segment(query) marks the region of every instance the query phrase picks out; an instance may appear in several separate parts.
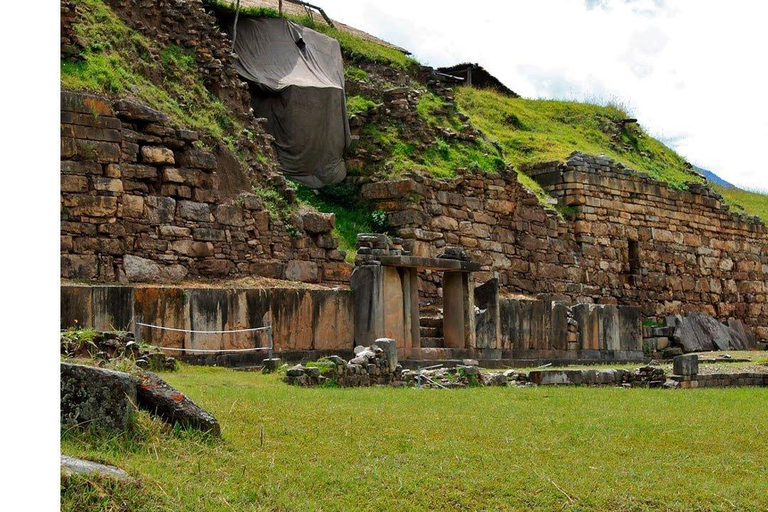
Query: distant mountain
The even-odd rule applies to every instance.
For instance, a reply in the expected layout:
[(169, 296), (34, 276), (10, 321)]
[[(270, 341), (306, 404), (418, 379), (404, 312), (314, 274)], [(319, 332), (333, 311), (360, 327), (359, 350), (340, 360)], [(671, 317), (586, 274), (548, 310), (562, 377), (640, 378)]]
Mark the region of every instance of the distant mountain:
[(711, 183), (719, 185), (723, 187), (732, 188), (738, 188), (732, 184), (721, 178), (714, 173), (706, 169), (695, 166), (692, 166), (695, 170), (706, 177)]

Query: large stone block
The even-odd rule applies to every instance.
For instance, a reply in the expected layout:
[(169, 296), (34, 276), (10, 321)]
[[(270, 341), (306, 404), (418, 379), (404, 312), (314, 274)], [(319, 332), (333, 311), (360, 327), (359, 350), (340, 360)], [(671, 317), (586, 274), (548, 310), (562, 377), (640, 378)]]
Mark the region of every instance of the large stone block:
[(673, 372), (675, 375), (688, 376), (698, 375), (698, 355), (694, 354), (676, 356), (673, 360)]
[(161, 265), (151, 260), (133, 255), (125, 255), (123, 259), (123, 266), (126, 278), (130, 282), (153, 282), (180, 281), (188, 274), (188, 270), (183, 266), (179, 264), (169, 265)]
[(289, 280), (305, 282), (317, 282), (318, 278), (318, 268), (316, 263), (310, 261), (290, 260), (286, 266), (285, 273), (285, 278)]
[(173, 222), (176, 205), (176, 201), (172, 198), (157, 196), (149, 196), (145, 198), (146, 214), (148, 219), (151, 224), (169, 224)]
[(335, 226), (335, 215), (331, 213), (307, 212), (302, 215), (303, 226), (305, 231), (312, 234), (320, 234), (329, 232), (333, 230)]
[(173, 165), (175, 164), (175, 160), (173, 151), (165, 147), (151, 146), (143, 146), (141, 149), (142, 162), (150, 164), (162, 164)]
[(87, 428), (92, 425), (96, 428), (110, 430), (125, 430), (131, 427), (137, 401), (137, 381), (130, 374), (92, 367), (65, 363), (61, 363), (60, 385), (61, 399), (61, 426), (65, 428)]
[(212, 220), (210, 208), (209, 204), (190, 201), (180, 200), (177, 205), (177, 216), (184, 219), (188, 220), (204, 222), (211, 222)]

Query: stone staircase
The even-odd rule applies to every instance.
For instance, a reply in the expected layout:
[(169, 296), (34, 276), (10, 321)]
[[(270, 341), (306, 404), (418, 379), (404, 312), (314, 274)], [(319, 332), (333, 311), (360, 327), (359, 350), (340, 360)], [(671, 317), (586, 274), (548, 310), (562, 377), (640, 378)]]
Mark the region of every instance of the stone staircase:
[(422, 348), (440, 348), (444, 347), (443, 323), (443, 317), (441, 313), (435, 312), (422, 312), (420, 315), (420, 336)]

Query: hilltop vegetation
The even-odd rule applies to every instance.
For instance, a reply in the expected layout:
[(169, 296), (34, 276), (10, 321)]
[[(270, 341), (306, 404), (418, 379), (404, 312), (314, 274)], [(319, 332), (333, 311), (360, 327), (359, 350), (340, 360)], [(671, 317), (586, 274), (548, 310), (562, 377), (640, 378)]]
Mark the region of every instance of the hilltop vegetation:
[(768, 194), (761, 192), (744, 190), (733, 187), (712, 186), (723, 196), (725, 202), (731, 206), (734, 211), (740, 211), (752, 215), (760, 217), (764, 222), (768, 224)]
[(73, 0), (81, 13), (73, 28), (83, 49), (76, 58), (62, 59), (61, 64), (61, 88), (77, 91), (88, 91), (110, 95), (128, 95), (137, 97), (151, 106), (168, 114), (178, 126), (198, 130), (213, 137), (229, 142), (243, 133), (243, 126), (226, 106), (206, 89), (198, 73), (195, 58), (189, 51), (174, 45), (163, 46), (129, 27), (103, 0)]
[(546, 100), (535, 100), (509, 97), (490, 90), (480, 90), (469, 87), (461, 87), (456, 90), (457, 103), (470, 118), (473, 124), (502, 146), (505, 160), (511, 165), (516, 166), (544, 161), (565, 160), (570, 153), (577, 150), (590, 154), (602, 154), (677, 188), (684, 188), (685, 181), (700, 181), (699, 177), (689, 171), (683, 158), (646, 133), (636, 123), (623, 123), (629, 116), (627, 112), (615, 105), (602, 106), (568, 101)]

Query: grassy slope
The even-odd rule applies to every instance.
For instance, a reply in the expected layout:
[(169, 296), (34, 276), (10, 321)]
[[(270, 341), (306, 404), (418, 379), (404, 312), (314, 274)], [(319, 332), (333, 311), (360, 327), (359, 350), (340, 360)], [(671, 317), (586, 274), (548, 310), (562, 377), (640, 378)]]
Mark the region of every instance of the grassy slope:
[(768, 194), (754, 191), (748, 191), (736, 188), (730, 188), (715, 186), (713, 187), (723, 196), (725, 201), (732, 206), (735, 211), (743, 211), (749, 214), (760, 217), (764, 222), (768, 223)]
[[(194, 56), (178, 46), (162, 47), (129, 27), (101, 0), (77, 0), (77, 4), (84, 8), (82, 21), (74, 27), (86, 47), (78, 61), (61, 61), (61, 87), (65, 89), (90, 91), (111, 95), (135, 95), (154, 107), (168, 114), (178, 126), (200, 130), (214, 137), (221, 138), (228, 142), (242, 132), (242, 127), (228, 109), (205, 88), (198, 74)], [(152, 59), (152, 55), (160, 56), (157, 61)]]
[[(224, 433), (222, 442), (207, 441), (195, 435), (163, 430), (147, 420), (129, 442), (113, 439), (102, 442), (72, 433), (61, 441), (64, 453), (93, 458), (120, 465), (141, 478), (143, 490), (122, 490), (122, 499), (143, 504), (142, 510), (532, 510), (765, 510), (768, 506), (768, 445), (763, 441), (768, 420), (768, 388), (678, 391), (606, 388), (481, 388), (449, 391), (382, 388), (356, 389), (303, 389), (280, 384), (278, 377), (214, 368), (183, 367), (180, 372), (164, 376), (219, 418)], [(67, 492), (63, 510), (74, 510), (79, 494)], [(263, 424), (265, 442), (260, 446), (260, 429)]]
[(591, 154), (603, 154), (623, 163), (656, 179), (667, 182), (680, 189), (685, 181), (695, 181), (695, 176), (686, 171), (683, 159), (673, 151), (646, 134), (637, 125), (630, 125), (621, 132), (621, 141), (613, 141), (611, 132), (619, 121), (628, 117), (627, 113), (614, 106), (606, 106), (564, 101), (510, 98), (492, 91), (461, 87), (456, 90), (457, 103), (471, 119), (474, 125), (503, 146), (506, 161), (515, 166), (542, 161), (563, 160), (572, 152), (576, 150)]

